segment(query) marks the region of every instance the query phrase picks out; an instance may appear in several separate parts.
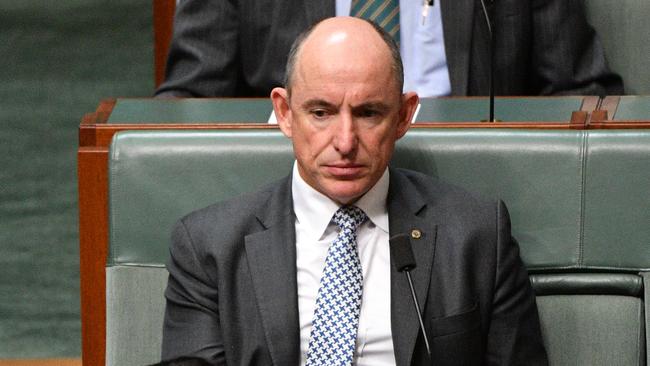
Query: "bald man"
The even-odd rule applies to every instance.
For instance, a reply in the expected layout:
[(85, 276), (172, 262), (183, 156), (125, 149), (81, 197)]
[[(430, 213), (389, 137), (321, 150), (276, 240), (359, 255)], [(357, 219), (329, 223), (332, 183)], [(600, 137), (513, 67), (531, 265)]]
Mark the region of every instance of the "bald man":
[[(271, 96), (280, 128), (292, 142), (296, 160), (291, 174), (261, 191), (201, 209), (179, 220), (173, 233), (162, 350), (163, 360), (183, 356), (199, 357), (215, 365), (547, 365), (534, 296), (511, 234), (507, 211), (501, 202), (484, 201), (468, 193), (415, 172), (388, 167), (396, 141), (406, 133), (419, 98), (415, 93), (402, 93), (403, 73), (398, 49), (389, 36), (369, 22), (355, 18), (329, 18), (316, 25), (297, 39), (289, 55), (285, 88), (274, 88)], [(432, 355), (429, 359), (405, 278), (391, 264), (389, 236), (417, 231), (412, 244), (418, 267), (412, 272), (420, 300)], [(352, 272), (343, 274), (345, 290), (332, 289), (332, 263)], [(353, 212), (354, 227), (339, 224), (341, 213)]]

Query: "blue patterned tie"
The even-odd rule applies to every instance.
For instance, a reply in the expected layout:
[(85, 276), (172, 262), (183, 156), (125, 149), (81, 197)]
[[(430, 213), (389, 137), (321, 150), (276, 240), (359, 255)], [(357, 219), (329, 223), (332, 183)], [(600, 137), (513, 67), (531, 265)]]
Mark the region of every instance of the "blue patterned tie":
[(368, 218), (362, 210), (354, 206), (343, 206), (335, 213), (332, 220), (341, 229), (336, 239), (330, 246), (328, 252), (317, 298), (306, 364), (308, 366), (348, 366), (352, 364), (356, 341), (362, 293), (362, 271), (357, 249), (356, 236), (357, 228)]

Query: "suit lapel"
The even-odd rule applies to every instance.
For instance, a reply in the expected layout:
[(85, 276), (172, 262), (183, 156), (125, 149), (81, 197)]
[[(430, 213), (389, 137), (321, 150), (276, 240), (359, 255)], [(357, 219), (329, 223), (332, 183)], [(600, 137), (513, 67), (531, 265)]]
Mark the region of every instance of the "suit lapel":
[(245, 237), (246, 254), (254, 288), (254, 292), (263, 326), (269, 351), (274, 365), (285, 365), (298, 364), (300, 357), (298, 309), (296, 274), (296, 258), (294, 218), (289, 178), (280, 188), (272, 193), (264, 208), (259, 211), (258, 218), (264, 229), (260, 231)]
[[(436, 242), (436, 225), (430, 220), (425, 220), (421, 215), (426, 208), (426, 202), (411, 183), (395, 170), (391, 170), (391, 179), (388, 198), (389, 226), (391, 236), (402, 233), (406, 233), (412, 236), (411, 242), (416, 262), (416, 267), (411, 273), (420, 308), (424, 311), (427, 300)], [(419, 332), (419, 324), (412, 300), (409, 286), (404, 273), (400, 273), (391, 265), (391, 325), (397, 365), (403, 366), (410, 365), (415, 345)], [(420, 237), (416, 239), (418, 235), (419, 230)]]
[(466, 95), (468, 86), (469, 65), (475, 4), (474, 0), (439, 0), (441, 5), (441, 13), (443, 25), (443, 30), (447, 61), (452, 91), (452, 95)]

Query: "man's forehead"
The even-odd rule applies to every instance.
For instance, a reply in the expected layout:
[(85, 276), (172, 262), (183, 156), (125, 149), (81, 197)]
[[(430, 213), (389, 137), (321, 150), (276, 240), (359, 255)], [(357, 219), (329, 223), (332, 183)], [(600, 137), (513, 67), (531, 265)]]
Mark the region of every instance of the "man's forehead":
[(305, 57), (298, 63), (294, 73), (292, 89), (300, 90), (305, 93), (321, 93), (325, 92), (340, 93), (351, 93), (361, 96), (374, 96), (388, 93), (388, 88), (398, 90), (390, 63), (361, 58), (350, 55), (336, 58), (328, 57)]
[(336, 80), (325, 77), (319, 79), (306, 77), (308, 78), (296, 78), (291, 91), (291, 100), (304, 108), (314, 106), (331, 106), (340, 107), (344, 105), (354, 108), (363, 105), (369, 106), (376, 105), (392, 105), (399, 101), (401, 94), (397, 89), (392, 78), (378, 79), (369, 78), (368, 80), (354, 81), (343, 78)]

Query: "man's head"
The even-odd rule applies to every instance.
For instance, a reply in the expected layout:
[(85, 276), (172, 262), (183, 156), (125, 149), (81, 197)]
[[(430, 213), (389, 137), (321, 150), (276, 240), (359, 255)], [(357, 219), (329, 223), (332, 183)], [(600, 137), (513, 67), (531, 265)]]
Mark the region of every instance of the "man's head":
[(393, 153), (395, 142), (406, 133), (419, 99), (415, 93), (402, 94), (402, 82), (403, 78), (399, 53), (386, 42), (386, 36), (370, 23), (357, 18), (337, 17), (322, 21), (297, 40), (289, 60), (286, 88), (274, 88), (271, 94), (275, 112), (280, 128), (292, 141), (300, 175), (310, 186), (341, 204), (351, 204), (373, 187), (383, 173)]
[[(366, 21), (369, 25), (373, 27), (389, 49), (392, 60), (393, 75), (395, 78), (400, 91), (402, 90), (404, 81), (404, 70), (399, 47), (392, 36), (382, 28), (374, 22)], [(312, 32), (321, 22), (314, 24), (298, 36), (290, 49), (286, 66), (284, 81), (284, 85), (290, 95), (294, 72), (296, 65), (299, 51), (305, 40), (310, 36)], [(351, 20), (357, 20), (356, 18)]]

